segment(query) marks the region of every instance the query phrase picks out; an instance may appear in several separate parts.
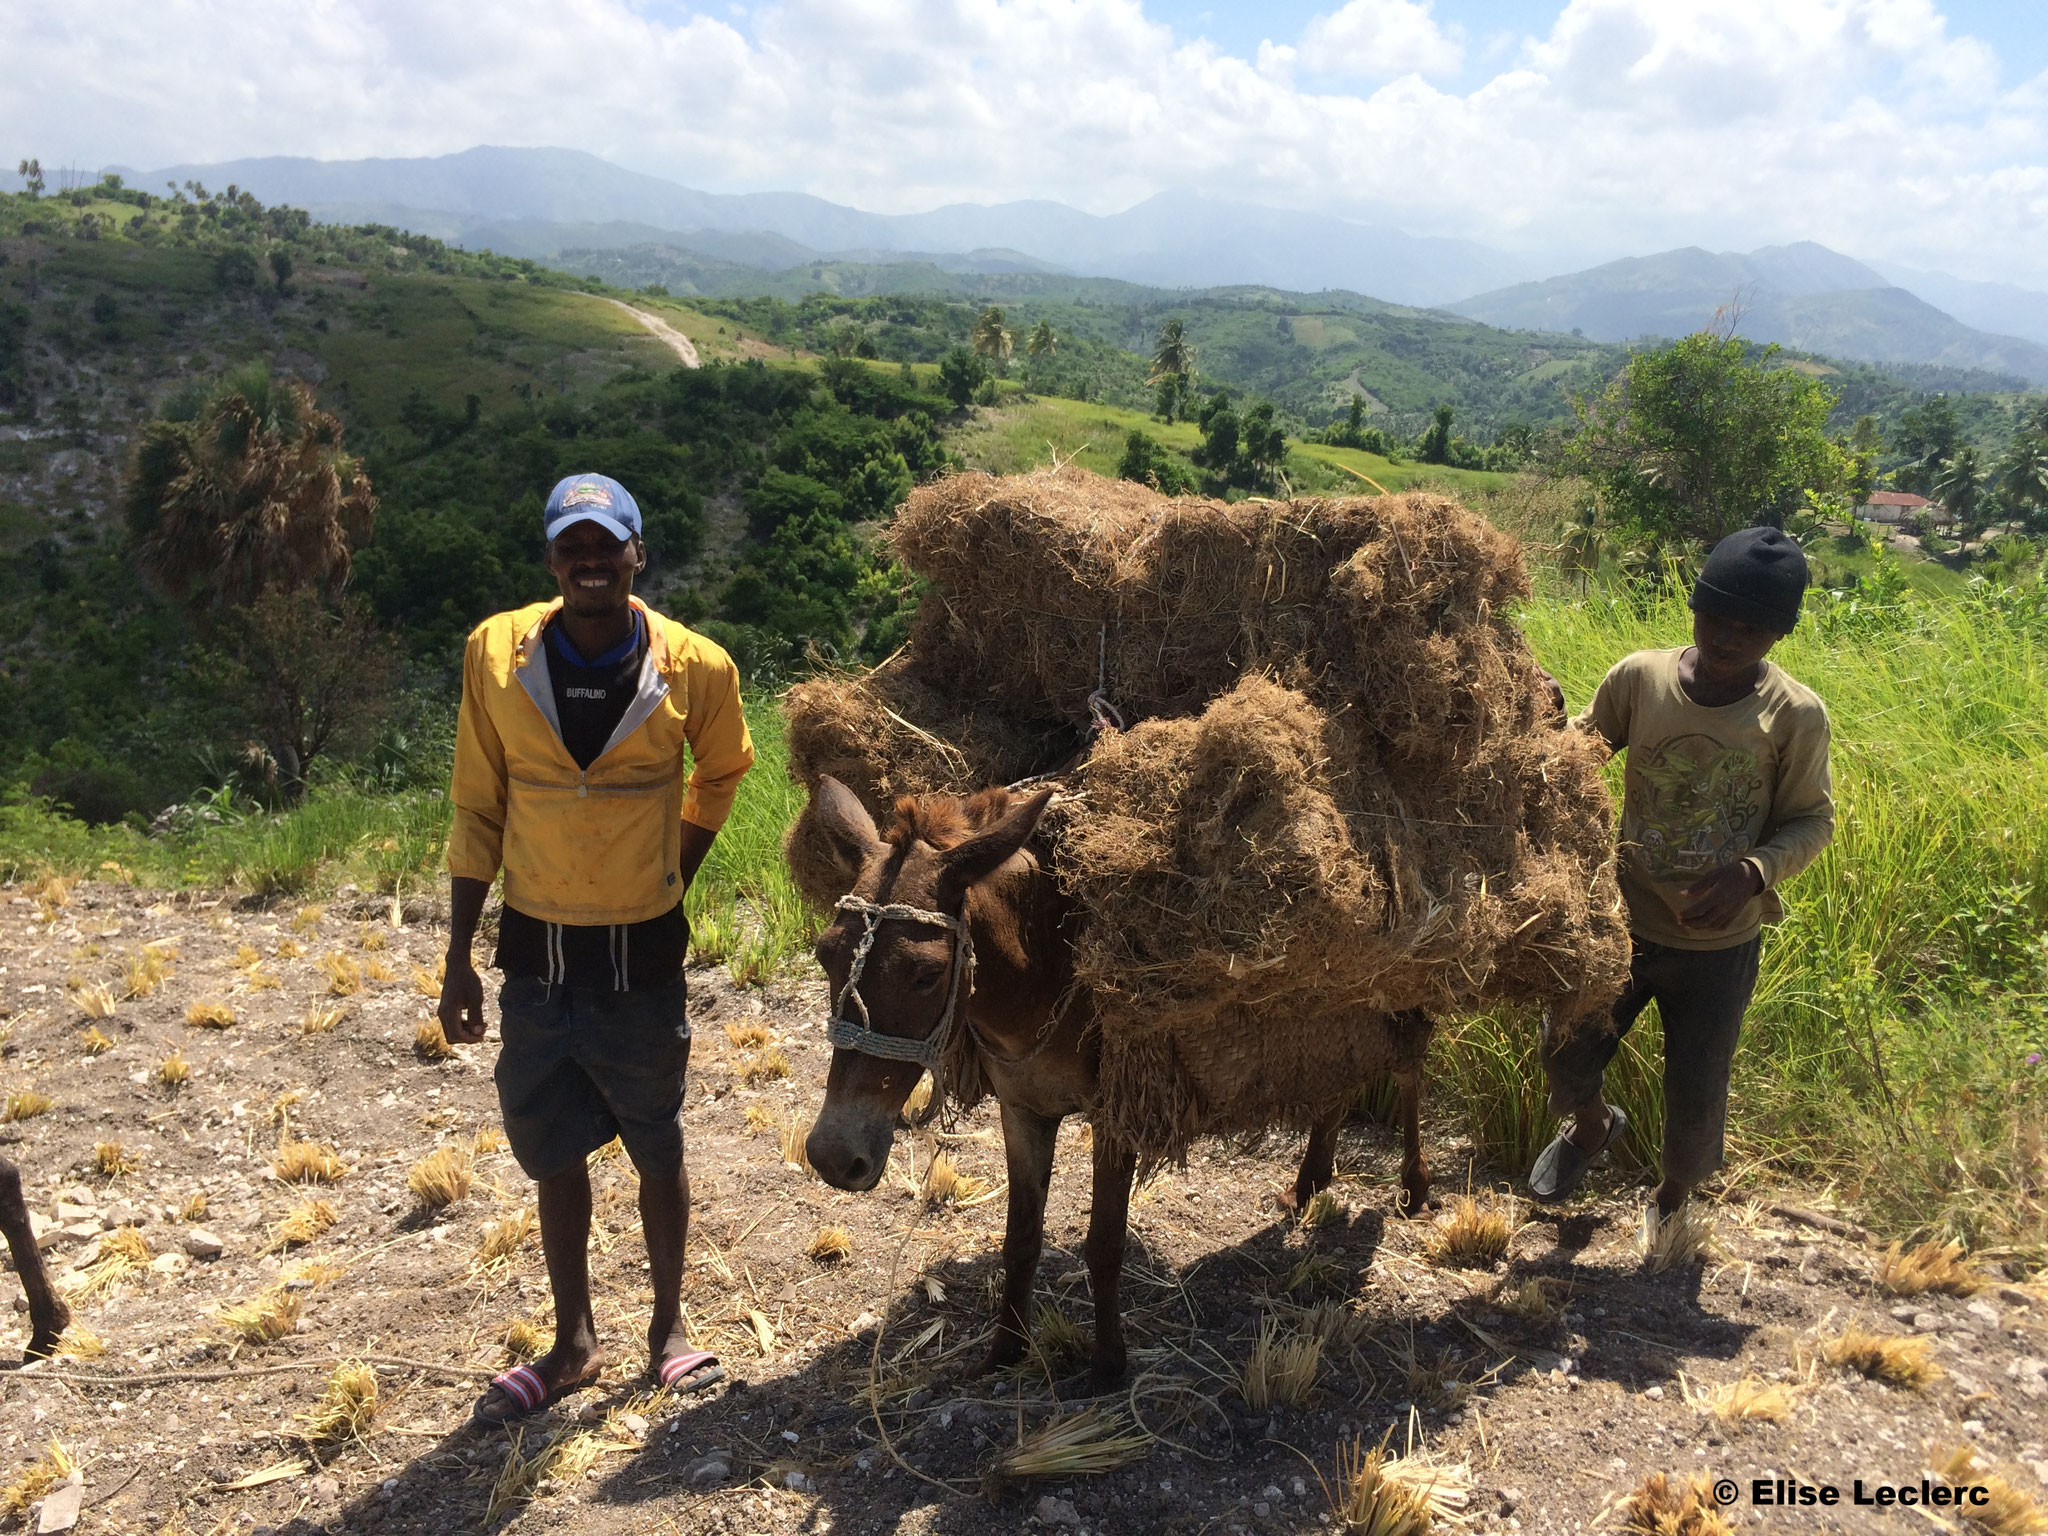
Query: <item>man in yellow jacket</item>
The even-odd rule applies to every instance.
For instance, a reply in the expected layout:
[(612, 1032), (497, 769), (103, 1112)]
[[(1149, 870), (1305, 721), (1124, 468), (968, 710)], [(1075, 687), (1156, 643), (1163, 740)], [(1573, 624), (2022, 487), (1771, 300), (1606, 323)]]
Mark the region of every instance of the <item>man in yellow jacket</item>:
[(653, 1380), (688, 1390), (719, 1379), (716, 1359), (687, 1347), (679, 1310), (690, 1197), (680, 1120), (690, 1042), (683, 969), (689, 930), (682, 903), (753, 760), (735, 665), (721, 648), (631, 596), (645, 559), (638, 506), (617, 481), (590, 473), (557, 483), (545, 508), (546, 561), (561, 597), (488, 618), (468, 638), (452, 785), (451, 936), (438, 1016), (450, 1041), (474, 1044), (485, 1037), (482, 987), (471, 944), (492, 879), (504, 873), (497, 955), (502, 1046), (495, 1073), (509, 1144), (522, 1169), (537, 1182), (540, 1231), (557, 1315), (550, 1352), (496, 1378), (475, 1407), (487, 1425), (528, 1417), (596, 1379), (603, 1366), (589, 1293), (587, 1248), (592, 1207), (586, 1157), (617, 1135), (635, 1166), (655, 1301), (648, 1337)]

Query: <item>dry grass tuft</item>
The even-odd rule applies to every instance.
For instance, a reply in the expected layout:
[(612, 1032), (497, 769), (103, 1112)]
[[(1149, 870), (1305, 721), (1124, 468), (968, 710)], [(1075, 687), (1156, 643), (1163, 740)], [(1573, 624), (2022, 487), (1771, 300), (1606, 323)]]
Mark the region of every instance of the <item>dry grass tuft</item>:
[(336, 996), (352, 996), (362, 991), (364, 984), (364, 970), (354, 958), (340, 951), (333, 951), (319, 957), (315, 965), (327, 979), (327, 993)]
[(98, 1056), (113, 1048), (114, 1041), (95, 1025), (88, 1028), (80, 1040), (81, 1049), (89, 1056)]
[(1929, 1341), (1919, 1337), (1880, 1335), (1854, 1325), (1838, 1337), (1822, 1342), (1819, 1355), (1829, 1364), (1856, 1371), (1870, 1379), (1912, 1390), (1921, 1390), (1942, 1373), (1931, 1359)]
[(367, 952), (380, 952), (388, 949), (388, 937), (382, 929), (373, 927), (365, 922), (358, 925), (358, 947)]
[(1076, 1323), (1051, 1302), (1040, 1302), (1034, 1312), (1031, 1330), (1031, 1350), (1040, 1370), (1048, 1379), (1057, 1380), (1070, 1374), (1088, 1360), (1090, 1350), (1088, 1338)]
[(1481, 1199), (1468, 1195), (1456, 1197), (1448, 1213), (1436, 1221), (1426, 1243), (1425, 1255), (1432, 1264), (1463, 1268), (1485, 1268), (1504, 1259), (1519, 1223), (1519, 1203), (1511, 1196), (1497, 1199), (1489, 1195)]
[(335, 1225), (339, 1218), (336, 1208), (327, 1200), (315, 1199), (299, 1204), (273, 1227), (271, 1241), (263, 1251), (272, 1253), (311, 1243)]
[(769, 1045), (746, 1059), (738, 1070), (741, 1080), (749, 1086), (757, 1086), (762, 1083), (787, 1078), (790, 1068), (788, 1057), (780, 1046)]
[(234, 964), (236, 969), (247, 970), (260, 964), (261, 958), (260, 952), (253, 945), (242, 943), (237, 946)]
[(295, 1332), (302, 1306), (297, 1294), (280, 1287), (263, 1292), (254, 1302), (223, 1307), (215, 1316), (247, 1343), (258, 1345), (274, 1342)]
[(1547, 1277), (1530, 1276), (1522, 1279), (1511, 1292), (1504, 1286), (1495, 1292), (1494, 1303), (1501, 1311), (1532, 1327), (1548, 1327), (1561, 1317), (1562, 1308), (1555, 1295), (1559, 1282)]
[(0, 1123), (12, 1123), (35, 1118), (47, 1113), (55, 1107), (56, 1101), (50, 1096), (34, 1089), (22, 1089), (7, 1094), (4, 1103), (4, 1107), (0, 1107)]
[(1121, 1414), (1092, 1408), (1079, 1413), (1055, 1415), (1005, 1449), (997, 1460), (998, 1475), (1014, 1479), (1095, 1475), (1112, 1471), (1144, 1456), (1152, 1442), (1150, 1435), (1133, 1428)]
[(1930, 1292), (1968, 1297), (1983, 1288), (1984, 1278), (1964, 1260), (1964, 1248), (1958, 1243), (1938, 1244), (1929, 1240), (1906, 1252), (1899, 1243), (1893, 1243), (1881, 1262), (1877, 1277), (1880, 1287), (1895, 1296), (1914, 1296)]
[(289, 1111), (306, 1098), (306, 1091), (302, 1089), (290, 1089), (282, 1092), (274, 1099), (265, 1117), (269, 1124), (281, 1130), (289, 1128)]
[(783, 1123), (773, 1112), (764, 1105), (749, 1104), (744, 1111), (743, 1127), (747, 1134), (755, 1134), (768, 1129), (780, 1129)]
[(75, 1460), (58, 1440), (52, 1438), (45, 1453), (30, 1465), (16, 1481), (0, 1489), (0, 1518), (13, 1519), (24, 1517), (30, 1505), (40, 1499), (57, 1483), (70, 1475), (76, 1465)]
[(1654, 1201), (1646, 1204), (1638, 1237), (1638, 1253), (1646, 1273), (1659, 1274), (1688, 1265), (1710, 1253), (1714, 1247), (1715, 1215), (1711, 1208), (1698, 1200), (1690, 1200), (1669, 1216), (1661, 1216)]
[(810, 1123), (801, 1117), (793, 1114), (789, 1119), (773, 1121), (777, 1128), (779, 1151), (784, 1164), (799, 1169), (815, 1177), (815, 1172), (808, 1160), (807, 1145)]
[(326, 1261), (314, 1260), (296, 1265), (287, 1277), (289, 1282), (315, 1287), (325, 1286), (341, 1279), (348, 1273), (346, 1266)]
[(81, 1011), (90, 1019), (98, 1020), (112, 1017), (116, 1010), (116, 1000), (111, 989), (104, 984), (92, 983), (80, 987), (73, 993), (74, 999)]
[(851, 1256), (853, 1246), (850, 1232), (843, 1226), (829, 1225), (820, 1228), (811, 1241), (806, 1251), (809, 1258), (822, 1263), (831, 1263), (843, 1261)]
[(139, 1159), (126, 1154), (118, 1141), (96, 1142), (93, 1161), (93, 1170), (96, 1175), (111, 1179), (133, 1172), (140, 1166)]
[(771, 1037), (768, 1027), (757, 1020), (744, 1023), (729, 1023), (724, 1026), (724, 1032), (731, 1044), (740, 1049), (757, 1050), (767, 1045)]
[(627, 1153), (621, 1138), (616, 1136), (591, 1153), (588, 1162), (589, 1166), (594, 1167), (606, 1163), (621, 1163), (627, 1161)]
[(1369, 1451), (1361, 1436), (1338, 1448), (1337, 1487), (1323, 1486), (1338, 1528), (1371, 1536), (1427, 1536), (1437, 1518), (1459, 1524), (1470, 1499), (1471, 1475), (1465, 1464), (1443, 1464), (1420, 1452), (1398, 1457), (1389, 1447), (1390, 1433)]
[(991, 1187), (986, 1179), (962, 1173), (949, 1153), (940, 1152), (935, 1154), (929, 1167), (921, 1191), (922, 1197), (933, 1204), (965, 1207), (987, 1195)]
[(329, 1444), (362, 1439), (380, 1407), (379, 1390), (374, 1369), (365, 1363), (344, 1361), (332, 1370), (322, 1396), (312, 1409), (298, 1418), (300, 1437), (315, 1444)]
[(445, 1143), (415, 1163), (408, 1174), (408, 1188), (424, 1207), (439, 1210), (464, 1198), (471, 1188), (474, 1172), (474, 1157), (469, 1147), (456, 1143)]
[(245, 974), (245, 983), (251, 991), (278, 990), (282, 988), (281, 978), (257, 965), (250, 968)]
[(1248, 1406), (1259, 1412), (1281, 1403), (1296, 1408), (1304, 1403), (1314, 1386), (1320, 1363), (1323, 1340), (1320, 1334), (1303, 1329), (1282, 1337), (1278, 1319), (1269, 1315), (1261, 1325), (1260, 1333), (1239, 1378), (1240, 1391)]
[(472, 1153), (479, 1158), (494, 1154), (505, 1149), (509, 1144), (501, 1131), (495, 1127), (486, 1126), (476, 1132), (472, 1139)]
[(55, 1353), (60, 1357), (81, 1360), (90, 1360), (103, 1357), (108, 1349), (105, 1341), (89, 1329), (74, 1321), (68, 1325)]
[(438, 1018), (429, 1018), (420, 1022), (415, 1030), (414, 1051), (422, 1060), (439, 1061), (453, 1059), (456, 1054), (455, 1048), (447, 1038), (442, 1024)]
[(320, 905), (309, 905), (300, 908), (291, 921), (291, 928), (294, 933), (303, 934), (311, 932), (325, 916), (325, 908)]
[(1626, 1536), (1733, 1536), (1733, 1531), (1716, 1504), (1709, 1479), (1702, 1474), (1680, 1481), (1660, 1472), (1647, 1477), (1617, 1509), (1618, 1529)]
[(1350, 1349), (1362, 1343), (1371, 1333), (1371, 1320), (1369, 1315), (1355, 1305), (1332, 1298), (1327, 1298), (1304, 1310), (1299, 1321), (1303, 1330), (1317, 1335), (1327, 1347)]
[(304, 946), (296, 939), (289, 937), (280, 938), (275, 950), (275, 958), (282, 960), (301, 958), (306, 952)]
[(1345, 1214), (1344, 1207), (1333, 1190), (1326, 1188), (1316, 1193), (1299, 1212), (1298, 1223), (1302, 1228), (1316, 1228), (1340, 1220)]
[(332, 1149), (323, 1145), (283, 1137), (280, 1141), (271, 1165), (274, 1176), (288, 1183), (331, 1183), (339, 1181), (348, 1171)]
[(369, 960), (363, 962), (362, 973), (367, 981), (383, 984), (395, 982), (398, 978), (382, 958), (373, 955)]
[(327, 1033), (346, 1017), (347, 1009), (339, 1007), (323, 1007), (317, 999), (309, 1004), (300, 1026), (301, 1034), (308, 1036)]
[(1951, 1486), (1975, 1486), (1984, 1489), (1985, 1503), (1963, 1506), (1960, 1517), (1967, 1528), (1986, 1536), (2041, 1536), (2048, 1531), (2048, 1515), (2033, 1498), (1981, 1465), (1979, 1453), (1967, 1443), (1946, 1451), (1930, 1449), (1929, 1470)]
[(1344, 1289), (1346, 1278), (1344, 1268), (1338, 1260), (1327, 1254), (1312, 1252), (1303, 1256), (1293, 1267), (1279, 1288), (1281, 1294), (1291, 1295), (1297, 1292), (1313, 1293)]
[(1780, 1423), (1790, 1417), (1796, 1402), (1796, 1391), (1782, 1383), (1768, 1382), (1747, 1373), (1735, 1381), (1697, 1390), (1680, 1372), (1681, 1390), (1687, 1405), (1726, 1424), (1739, 1426), (1754, 1423)]
[(195, 1193), (188, 1197), (179, 1209), (178, 1220), (188, 1223), (200, 1221), (205, 1217), (208, 1207), (207, 1198), (204, 1193)]
[(145, 998), (159, 990), (168, 974), (168, 953), (154, 943), (146, 943), (133, 955), (123, 961), (122, 987), (124, 995), (131, 999)]
[(512, 1321), (508, 1326), (502, 1342), (507, 1354), (513, 1363), (528, 1362), (538, 1357), (545, 1349), (547, 1338), (542, 1329), (527, 1319), (521, 1318)]
[(228, 1003), (217, 1001), (204, 1001), (191, 1004), (186, 1011), (185, 1018), (187, 1024), (193, 1027), (222, 1030), (232, 1027), (236, 1021), (234, 1009)]
[(436, 999), (440, 997), (445, 977), (446, 959), (443, 955), (433, 969), (417, 966), (413, 967), (413, 984), (415, 991), (424, 996)]
[(152, 1075), (159, 1084), (167, 1089), (175, 1090), (186, 1083), (190, 1076), (190, 1064), (183, 1058), (181, 1050), (175, 1050), (154, 1068)]
[(134, 1227), (121, 1227), (100, 1236), (95, 1254), (90, 1263), (66, 1276), (63, 1283), (65, 1289), (75, 1299), (91, 1299), (109, 1294), (121, 1280), (146, 1268), (154, 1256), (139, 1232)]
[(484, 1232), (472, 1267), (474, 1272), (501, 1270), (510, 1265), (522, 1245), (537, 1229), (537, 1222), (531, 1208), (522, 1207), (513, 1215), (492, 1223)]

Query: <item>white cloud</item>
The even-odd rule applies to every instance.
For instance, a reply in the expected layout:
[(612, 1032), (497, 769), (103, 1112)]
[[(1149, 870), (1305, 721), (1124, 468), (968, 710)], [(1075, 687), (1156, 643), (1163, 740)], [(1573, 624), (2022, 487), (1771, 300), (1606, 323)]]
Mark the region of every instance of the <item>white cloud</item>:
[(1463, 64), (1462, 28), (1440, 29), (1432, 15), (1431, 0), (1351, 0), (1336, 12), (1315, 17), (1304, 30), (1299, 49), (1300, 63), (1315, 74), (1360, 79), (1386, 79), (1410, 73), (1429, 75), (1455, 74)]
[[(2048, 80), (2001, 90), (1990, 50), (1952, 32), (1933, 0), (1570, 0), (1544, 35), (1495, 53), (1469, 88), (1429, 83), (1458, 68), (1463, 40), (1421, 4), (1354, 0), (1247, 60), (1176, 35), (1131, 0), (770, 0), (747, 11), (649, 7), (624, 0), (306, 0), (105, 0), (89, 7), (0, 0), (15, 88), (0, 99), (0, 132), (10, 157), (137, 166), (275, 153), (336, 157), (439, 154), (481, 143), (566, 145), (715, 191), (792, 187), (882, 211), (1043, 196), (1105, 212), (1172, 186), (1349, 214), (1429, 232), (1611, 255), (1687, 242), (1741, 246), (1803, 238), (1914, 263), (2034, 284), (2048, 223)], [(1378, 87), (1335, 88), (1369, 74), (1388, 78)]]

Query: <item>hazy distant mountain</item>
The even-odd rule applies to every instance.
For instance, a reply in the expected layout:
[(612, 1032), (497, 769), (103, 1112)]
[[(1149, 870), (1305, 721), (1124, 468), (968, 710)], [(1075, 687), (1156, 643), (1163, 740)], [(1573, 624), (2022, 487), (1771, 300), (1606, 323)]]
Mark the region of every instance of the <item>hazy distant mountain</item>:
[[(232, 184), (334, 221), (388, 223), (468, 244), (532, 256), (646, 243), (676, 243), (715, 259), (779, 269), (846, 252), (958, 254), (1002, 249), (1060, 269), (1169, 287), (1254, 283), (1307, 291), (1340, 287), (1407, 304), (1431, 304), (1531, 275), (1531, 263), (1467, 241), (1423, 237), (1314, 214), (1290, 213), (1181, 192), (1164, 193), (1119, 214), (1099, 217), (1050, 201), (950, 206), (915, 215), (875, 215), (799, 193), (711, 194), (629, 171), (575, 150), (479, 147), (446, 157), (328, 162), (284, 157), (169, 167), (127, 176), (144, 190), (195, 178), (214, 190)], [(713, 244), (712, 235), (754, 237), (751, 255)], [(593, 238), (593, 227), (610, 227), (619, 238)]]
[(1453, 312), (1507, 328), (1573, 331), (1600, 342), (1685, 335), (1707, 325), (1722, 306), (1735, 305), (1741, 310), (1740, 334), (1811, 352), (1867, 362), (1934, 364), (1991, 371), (2048, 385), (2048, 348), (2026, 339), (1976, 330), (1859, 262), (1815, 244), (1803, 243), (1737, 254), (1690, 248), (1609, 263), (1592, 269), (1485, 293), (1445, 306)]
[(1926, 271), (1875, 261), (1869, 264), (1892, 282), (1977, 329), (2048, 344), (2048, 293), (2005, 284), (1967, 280), (1942, 272)]

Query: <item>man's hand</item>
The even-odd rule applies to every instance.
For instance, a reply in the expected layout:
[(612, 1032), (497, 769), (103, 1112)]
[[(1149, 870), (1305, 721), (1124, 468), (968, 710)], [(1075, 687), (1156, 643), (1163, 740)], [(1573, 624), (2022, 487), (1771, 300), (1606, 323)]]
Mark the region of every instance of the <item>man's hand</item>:
[(451, 1043), (472, 1044), (484, 1040), (486, 1032), (481, 978), (468, 958), (451, 955), (448, 960), (437, 1012), (445, 1036)]
[(1562, 725), (1568, 718), (1567, 702), (1562, 686), (1552, 673), (1539, 665), (1536, 669), (1539, 681), (1538, 698), (1540, 705), (1546, 705), (1554, 723)]
[(1681, 894), (1684, 905), (1678, 913), (1680, 923), (1686, 927), (1712, 930), (1730, 927), (1747, 903), (1763, 892), (1766, 884), (1757, 865), (1746, 859), (1720, 869), (1685, 889)]

